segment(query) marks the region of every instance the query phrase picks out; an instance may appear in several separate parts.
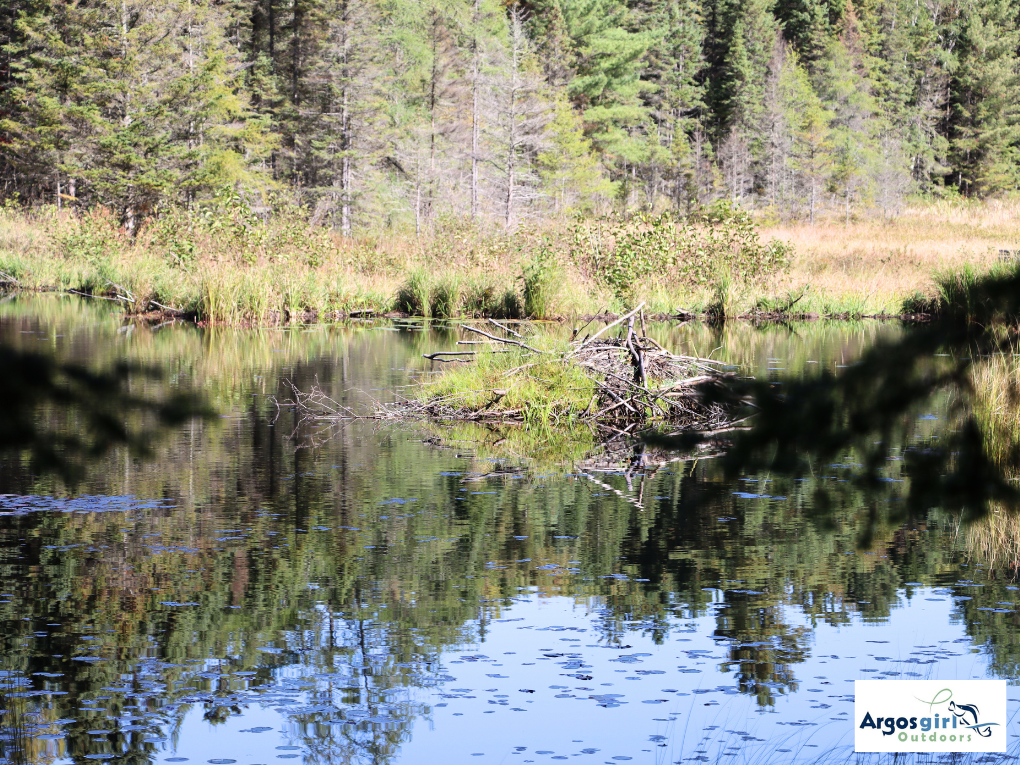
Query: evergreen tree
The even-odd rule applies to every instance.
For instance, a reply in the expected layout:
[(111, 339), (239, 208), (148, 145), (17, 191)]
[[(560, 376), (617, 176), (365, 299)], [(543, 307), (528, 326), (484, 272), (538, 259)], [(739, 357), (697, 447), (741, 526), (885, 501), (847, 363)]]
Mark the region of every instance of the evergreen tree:
[(629, 31), (626, 27), (628, 11), (614, 0), (560, 0), (570, 47), (573, 76), (567, 87), (572, 100), (583, 116), (588, 136), (616, 176), (626, 176), (628, 166), (640, 162), (647, 152), (643, 128), (648, 124), (648, 111), (640, 99), (644, 88), (640, 79), (640, 70), (642, 59), (651, 41), (648, 34)]
[(642, 79), (653, 86), (644, 93), (658, 150), (650, 153), (648, 166), (642, 169), (647, 181), (650, 206), (654, 206), (656, 196), (661, 190), (679, 207), (698, 196), (694, 183), (694, 154), (690, 145), (691, 137), (704, 117), (704, 85), (699, 81), (705, 65), (703, 51), (706, 29), (699, 4), (693, 0), (668, 0), (643, 12), (643, 23), (652, 33), (653, 42), (648, 49), (643, 67)]
[(1017, 6), (1014, 0), (967, 0), (961, 13), (957, 46), (957, 61), (951, 84), (951, 113), (949, 121), (950, 159), (953, 169), (951, 179), (962, 193), (969, 195), (990, 193), (1017, 188), (1020, 177), (1018, 170), (1018, 153), (1020, 105), (1017, 52), (1020, 39), (1017, 28)]
[(220, 7), (211, 3), (180, 4), (174, 0), (139, 2), (100, 0), (93, 3), (74, 2), (55, 4), (44, 14), (23, 14), (18, 24), (25, 41), (12, 71), (14, 85), (6, 93), (12, 112), (0, 124), (0, 130), (9, 137), (4, 149), (5, 159), (43, 181), (47, 167), (55, 194), (61, 199), (63, 188), (75, 188), (69, 196), (119, 209), (129, 230), (133, 230), (140, 215), (150, 215), (163, 199), (185, 201), (206, 190), (230, 183), (258, 186), (259, 165), (272, 142), (265, 133), (265, 125), (248, 110), (236, 54), (222, 35), (227, 26)]
[(733, 129), (743, 132), (754, 129), (764, 103), (764, 88), (779, 26), (769, 9), (768, 0), (716, 0), (713, 13), (713, 24), (710, 30), (714, 75), (710, 77), (711, 87), (709, 93), (719, 135), (724, 135)]
[(800, 59), (810, 70), (816, 61), (822, 58), (827, 47), (831, 40), (830, 16), (830, 4), (825, 0), (777, 0), (774, 11), (776, 18), (780, 21), (785, 39), (793, 45)]

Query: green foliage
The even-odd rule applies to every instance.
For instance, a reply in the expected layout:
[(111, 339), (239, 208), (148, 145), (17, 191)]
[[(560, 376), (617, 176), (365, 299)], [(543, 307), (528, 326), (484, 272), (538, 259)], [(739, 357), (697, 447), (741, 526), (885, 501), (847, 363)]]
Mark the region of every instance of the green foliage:
[[(440, 399), (464, 409), (485, 408), (487, 412), (516, 411), (524, 418), (529, 428), (546, 429), (554, 425), (569, 426), (588, 405), (594, 392), (594, 384), (577, 364), (562, 363), (557, 352), (541, 356), (519, 349), (495, 353), (481, 352), (473, 363), (452, 365), (420, 388), (417, 396), (422, 400)], [(517, 375), (508, 380), (507, 373), (526, 363), (533, 364), (526, 375)], [(556, 351), (565, 350), (559, 341)]]
[(653, 276), (672, 285), (705, 286), (726, 279), (747, 285), (761, 283), (782, 272), (788, 267), (792, 251), (790, 246), (777, 240), (762, 243), (754, 223), (748, 214), (727, 204), (717, 204), (694, 216), (683, 218), (669, 212), (655, 216), (637, 216), (631, 219), (578, 223), (574, 230), (574, 257), (584, 261), (591, 274), (600, 280), (625, 302), (632, 300), (634, 290), (640, 280)]
[(70, 230), (57, 236), (57, 247), (66, 259), (83, 261), (90, 266), (96, 266), (106, 262), (114, 255), (119, 252), (126, 242), (126, 237), (117, 220), (107, 208), (98, 208), (72, 221)]
[(12, 86), (6, 93), (11, 108), (0, 122), (0, 130), (6, 135), (5, 156), (12, 166), (34, 177), (47, 177), (73, 179), (78, 190), (69, 202), (112, 207), (131, 231), (164, 200), (187, 201), (228, 183), (257, 188), (265, 185), (258, 163), (276, 143), (265, 121), (250, 113), (246, 100), (236, 48), (227, 42), (228, 22), (220, 8), (205, 2), (182, 5), (172, 0), (117, 2), (102, 0), (88, 4), (70, 3), (47, 6), (48, 12), (24, 13), (20, 19)]
[(910, 301), (911, 307), (924, 307), (924, 312), (934, 314), (944, 321), (963, 323), (975, 322), (988, 325), (1005, 322), (1010, 323), (1016, 321), (1020, 314), (1014, 300), (1004, 301), (1005, 294), (1020, 272), (1020, 266), (1002, 264), (994, 267), (985, 274), (968, 265), (957, 271), (941, 271), (934, 276), (936, 291), (934, 298), (921, 301)]
[(505, 319), (520, 319), (525, 318), (524, 307), (520, 296), (516, 290), (510, 287), (503, 290), (499, 296), (497, 302), (496, 307), (493, 313), (494, 318)]
[(405, 280), (398, 289), (395, 304), (396, 310), (401, 311), (413, 316), (420, 316), (428, 318), (431, 314), (432, 302), (432, 287), (429, 274), (424, 268), (415, 268), (408, 273)]
[(462, 294), (461, 278), (456, 274), (449, 274), (443, 278), (435, 280), (432, 284), (429, 297), (430, 307), (430, 315), (435, 318), (442, 319), (450, 319), (460, 314)]
[(522, 280), (523, 284), (523, 314), (529, 318), (542, 319), (550, 317), (561, 277), (561, 271), (557, 264), (555, 255), (547, 239), (523, 266)]

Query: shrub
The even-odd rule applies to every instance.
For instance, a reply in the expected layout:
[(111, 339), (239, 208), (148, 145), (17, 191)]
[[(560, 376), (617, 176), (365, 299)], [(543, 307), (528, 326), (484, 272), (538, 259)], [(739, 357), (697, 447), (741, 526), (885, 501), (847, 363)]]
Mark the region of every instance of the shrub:
[(792, 247), (775, 239), (762, 244), (755, 225), (748, 214), (725, 203), (719, 203), (692, 216), (680, 217), (670, 211), (657, 216), (642, 215), (627, 219), (604, 219), (575, 226), (573, 255), (594, 278), (603, 282), (621, 301), (630, 302), (638, 281), (651, 275), (676, 286), (703, 287), (715, 283), (722, 274), (742, 284), (761, 283), (788, 268)]
[(83, 260), (91, 266), (97, 267), (106, 262), (117, 252), (128, 244), (127, 237), (109, 209), (100, 207), (89, 212), (74, 221), (69, 231), (57, 237), (57, 246), (62, 256), (66, 259)]
[(553, 303), (560, 279), (560, 270), (557, 266), (554, 254), (546, 240), (533, 256), (523, 267), (523, 314), (529, 318), (539, 319), (548, 318), (551, 314)]

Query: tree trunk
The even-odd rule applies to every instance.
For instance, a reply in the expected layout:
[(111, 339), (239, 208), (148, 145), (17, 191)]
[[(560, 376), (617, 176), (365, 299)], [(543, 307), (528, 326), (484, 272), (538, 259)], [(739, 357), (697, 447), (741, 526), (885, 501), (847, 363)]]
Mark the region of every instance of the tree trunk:
[(471, 216), (473, 220), (478, 217), (479, 151), (480, 127), (479, 122), (479, 90), (480, 68), (480, 51), (477, 26), (480, 19), (480, 0), (475, 0), (474, 5), (472, 46), (473, 50), (472, 91), (472, 132), (471, 155)]
[(349, 37), (347, 25), (348, 2), (343, 2), (341, 8), (344, 20), (341, 54), (342, 58), (341, 76), (343, 83), (341, 98), (341, 136), (340, 145), (342, 154), (341, 163), (341, 231), (344, 236), (351, 236), (351, 211), (350, 207), (351, 185), (351, 158), (350, 154), (352, 145), (351, 123), (349, 105), (350, 94)]

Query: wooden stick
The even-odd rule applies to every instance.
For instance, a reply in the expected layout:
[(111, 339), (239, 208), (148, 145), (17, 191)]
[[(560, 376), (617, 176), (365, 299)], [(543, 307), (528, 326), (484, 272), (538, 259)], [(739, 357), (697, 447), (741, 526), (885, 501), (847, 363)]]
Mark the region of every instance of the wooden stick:
[(602, 334), (611, 328), (632, 317), (644, 307), (645, 303), (641, 302), (638, 307), (629, 313), (620, 317), (611, 323), (607, 325), (590, 337), (576, 349), (572, 351), (570, 355), (576, 354)]
[(511, 334), (520, 339), (524, 339), (522, 335), (514, 330), (499, 323), (495, 320), (491, 318), (488, 318), (487, 321), (494, 325), (498, 327), (509, 334)]
[(544, 351), (534, 348), (522, 342), (497, 337), (479, 329), (470, 326), (465, 324), (466, 325), (462, 325), (463, 329), (474, 332), (488, 338), (502, 343), (509, 344), (521, 347), (536, 353), (544, 353)]
[(594, 379), (593, 381), (596, 385), (606, 391), (614, 401), (616, 401), (633, 413), (637, 412), (624, 400), (620, 397), (607, 386)]
[(473, 352), (468, 354), (443, 354), (439, 353), (433, 354), (423, 354), (423, 357), (432, 361), (437, 361), (447, 363), (451, 362), (470, 363), (472, 359), (450, 358), (451, 359), (441, 358), (445, 355), (475, 355)]

